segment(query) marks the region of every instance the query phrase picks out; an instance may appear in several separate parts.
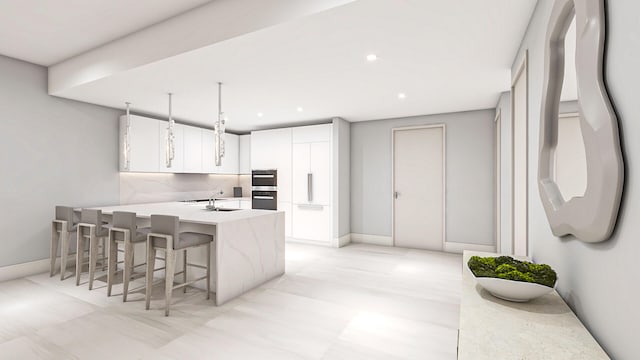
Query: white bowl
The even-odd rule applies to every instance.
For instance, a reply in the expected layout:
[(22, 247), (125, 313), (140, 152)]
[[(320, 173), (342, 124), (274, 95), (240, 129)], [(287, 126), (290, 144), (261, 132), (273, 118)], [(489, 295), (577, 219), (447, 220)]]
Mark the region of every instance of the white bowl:
[(476, 277), (477, 282), (485, 289), (493, 295), (504, 300), (516, 302), (525, 302), (544, 295), (552, 291), (553, 288), (539, 284), (526, 282), (495, 278), (485, 277)]

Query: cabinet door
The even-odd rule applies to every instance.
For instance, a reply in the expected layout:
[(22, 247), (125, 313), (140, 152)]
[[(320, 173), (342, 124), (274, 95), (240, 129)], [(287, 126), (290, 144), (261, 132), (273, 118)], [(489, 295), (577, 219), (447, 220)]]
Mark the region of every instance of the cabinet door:
[(215, 147), (214, 130), (202, 129), (202, 169), (203, 173), (215, 173), (216, 169), (215, 164)]
[(330, 205), (331, 203), (331, 147), (329, 142), (316, 142), (310, 144), (310, 170), (312, 187), (311, 196), (312, 200), (310, 202), (315, 204)]
[(239, 158), (239, 136), (234, 134), (225, 134), (225, 154), (223, 158), (222, 157), (222, 162), (217, 173), (226, 174), (238, 174)]
[(319, 241), (329, 243), (331, 243), (331, 207), (319, 205), (307, 205), (299, 204), (297, 205), (293, 205), (293, 210), (292, 237), (296, 239)]
[(159, 125), (159, 172), (172, 173), (176, 173), (183, 172), (184, 166), (184, 130), (185, 126), (181, 124), (175, 124), (174, 129), (174, 158), (172, 161), (172, 166), (167, 169), (166, 162), (167, 140), (168, 122), (164, 121), (158, 121)]
[(251, 204), (251, 200), (241, 200), (239, 201), (240, 205), (240, 208), (243, 209), (250, 209), (252, 208)]
[(251, 132), (251, 163), (252, 169), (264, 170), (269, 169), (278, 169), (278, 199), (284, 202), (291, 202), (291, 195), (292, 189), (291, 185), (292, 167), (292, 147), (291, 136), (292, 132), (291, 128), (279, 129)]
[[(138, 116), (131, 116), (130, 127), (131, 125), (130, 142), (130, 167), (129, 171), (134, 172), (158, 172), (159, 168), (159, 121)], [(121, 122), (122, 126), (125, 126), (125, 122)]]
[(292, 142), (295, 143), (327, 142), (331, 141), (332, 131), (332, 124), (322, 124), (320, 125), (312, 125), (308, 126), (294, 127), (292, 131)]
[(305, 204), (310, 202), (312, 191), (308, 186), (309, 184), (309, 174), (311, 174), (311, 166), (310, 162), (311, 158), (311, 144), (305, 143), (301, 143), (292, 145), (292, 193), (293, 203), (298, 204)]
[(183, 169), (185, 173), (202, 173), (202, 129), (190, 126), (184, 126), (184, 167)]
[(239, 174), (251, 174), (251, 135), (240, 135), (239, 138)]

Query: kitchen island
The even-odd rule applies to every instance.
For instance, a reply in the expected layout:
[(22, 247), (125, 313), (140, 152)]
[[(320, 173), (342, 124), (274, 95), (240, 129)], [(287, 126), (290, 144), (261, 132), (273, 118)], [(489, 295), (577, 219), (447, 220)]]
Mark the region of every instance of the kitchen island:
[[(285, 268), (284, 223), (284, 212), (263, 210), (243, 209), (232, 211), (208, 211), (203, 203), (169, 202), (165, 203), (138, 204), (104, 207), (93, 207), (100, 210), (108, 220), (114, 211), (136, 212), (139, 227), (149, 226), (151, 214), (179, 216), (180, 220), (180, 231), (190, 231), (206, 233), (214, 236), (214, 243), (211, 249), (212, 268), (211, 279), (211, 287), (215, 292), (214, 297), (216, 305), (220, 305), (284, 273)], [(205, 265), (206, 255), (204, 248), (189, 250), (189, 262), (200, 265)], [(194, 269), (189, 271), (188, 280), (199, 277), (203, 275)], [(144, 259), (144, 250), (140, 247), (136, 247), (136, 259)], [(204, 280), (193, 285), (205, 289)], [(177, 270), (182, 265), (177, 264)]]

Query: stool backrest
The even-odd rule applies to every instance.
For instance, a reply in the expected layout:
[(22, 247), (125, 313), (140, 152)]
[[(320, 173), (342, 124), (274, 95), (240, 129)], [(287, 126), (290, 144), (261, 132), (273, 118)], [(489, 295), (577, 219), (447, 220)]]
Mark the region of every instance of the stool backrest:
[(56, 206), (55, 209), (55, 220), (66, 221), (67, 221), (67, 231), (71, 231), (72, 228), (74, 224), (74, 212), (72, 207), (62, 206)]
[[(136, 222), (136, 213), (130, 212), (114, 211), (112, 219), (112, 226), (116, 228), (127, 229), (129, 230), (132, 237), (136, 236), (137, 227)], [(116, 240), (123, 241), (122, 234), (121, 232), (116, 232), (114, 235)]]
[(82, 209), (81, 214), (81, 222), (84, 223), (96, 225), (96, 231), (97, 233), (101, 232), (102, 228), (102, 214), (101, 210), (89, 209)]
[(168, 235), (172, 235), (174, 239), (174, 244), (178, 241), (179, 231), (179, 217), (175, 216), (163, 215), (151, 215), (151, 232), (161, 234)]

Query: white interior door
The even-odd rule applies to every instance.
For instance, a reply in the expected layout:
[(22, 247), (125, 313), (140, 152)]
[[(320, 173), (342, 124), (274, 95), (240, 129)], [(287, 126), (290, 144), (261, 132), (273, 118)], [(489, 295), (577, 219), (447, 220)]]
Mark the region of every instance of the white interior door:
[(444, 125), (409, 129), (397, 129), (393, 130), (394, 192), (394, 246), (442, 251), (444, 238), (444, 177), (445, 167), (444, 156)]
[(527, 128), (528, 124), (527, 113), (528, 109), (527, 88), (527, 62), (526, 57), (516, 76), (512, 89), (513, 137), (513, 162), (512, 166), (513, 176), (513, 188), (512, 192), (513, 196), (513, 222), (512, 226), (513, 236), (513, 254), (520, 256), (528, 256), (528, 182), (527, 178), (528, 174), (528, 132)]

